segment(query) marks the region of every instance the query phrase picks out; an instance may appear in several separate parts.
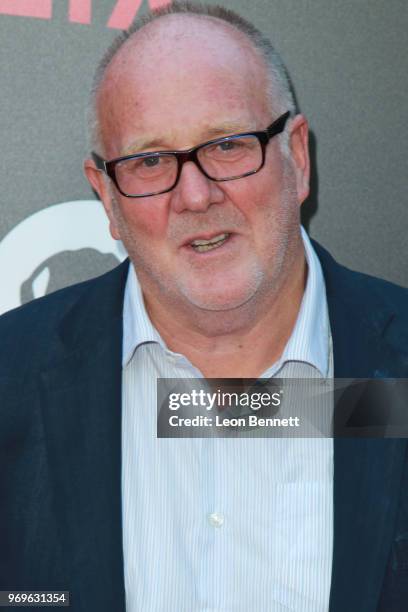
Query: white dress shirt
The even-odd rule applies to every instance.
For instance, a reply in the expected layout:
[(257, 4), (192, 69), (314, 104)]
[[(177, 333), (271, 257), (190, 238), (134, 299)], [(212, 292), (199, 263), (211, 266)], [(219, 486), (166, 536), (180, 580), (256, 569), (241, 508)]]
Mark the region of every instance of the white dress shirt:
[[(185, 378), (202, 377), (201, 373), (183, 356), (168, 349), (149, 319), (134, 269), (130, 266), (124, 299), (122, 457), (123, 543), (127, 612), (328, 612), (332, 559), (333, 523), (333, 439), (252, 438), (248, 439), (157, 439), (156, 434), (156, 378)], [(319, 261), (306, 234), (302, 228), (308, 271), (307, 284), (294, 329), (280, 359), (263, 373), (262, 378), (318, 378), (324, 384), (333, 377), (331, 338), (323, 275)]]

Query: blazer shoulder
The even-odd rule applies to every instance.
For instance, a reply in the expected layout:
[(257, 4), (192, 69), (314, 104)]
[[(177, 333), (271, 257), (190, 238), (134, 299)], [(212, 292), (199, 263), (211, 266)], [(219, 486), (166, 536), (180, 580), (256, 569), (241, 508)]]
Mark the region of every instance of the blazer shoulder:
[(342, 265), (343, 273), (350, 276), (351, 283), (354, 288), (358, 287), (361, 295), (367, 301), (370, 297), (375, 299), (377, 303), (382, 304), (395, 312), (408, 319), (408, 289), (404, 287), (391, 282), (384, 279), (349, 269)]
[(352, 270), (340, 264), (320, 245), (313, 240), (313, 244), (321, 263), (325, 280), (326, 291), (329, 304), (343, 305), (350, 313), (354, 312), (360, 321), (369, 325), (407, 352), (408, 346), (408, 289), (383, 279), (364, 273)]
[(328, 251), (315, 241), (311, 241), (317, 253), (322, 266), (326, 285), (326, 290), (328, 294), (338, 294), (341, 290), (344, 299), (360, 299), (366, 302), (370, 297), (379, 302), (405, 312), (408, 304), (408, 289), (396, 284), (378, 277), (350, 269), (336, 261)]
[(80, 336), (80, 332), (87, 328), (96, 328), (102, 319), (121, 315), (123, 294), (128, 268), (127, 260), (114, 269), (96, 278), (73, 285), (27, 303), (0, 316), (0, 335), (1, 339), (0, 358), (0, 376), (15, 375), (17, 363), (31, 361), (33, 368), (40, 367), (53, 347), (60, 342), (60, 335)]

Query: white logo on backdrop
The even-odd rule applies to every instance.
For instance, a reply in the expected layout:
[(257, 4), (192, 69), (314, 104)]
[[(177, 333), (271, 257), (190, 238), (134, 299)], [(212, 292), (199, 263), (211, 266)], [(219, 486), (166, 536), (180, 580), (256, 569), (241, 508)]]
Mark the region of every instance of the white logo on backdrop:
[(9, 232), (0, 243), (0, 314), (34, 298), (40, 297), (61, 287), (102, 273), (124, 259), (127, 255), (122, 243), (112, 239), (109, 232), (107, 217), (100, 202), (93, 200), (85, 200), (60, 203), (38, 211), (22, 221)]

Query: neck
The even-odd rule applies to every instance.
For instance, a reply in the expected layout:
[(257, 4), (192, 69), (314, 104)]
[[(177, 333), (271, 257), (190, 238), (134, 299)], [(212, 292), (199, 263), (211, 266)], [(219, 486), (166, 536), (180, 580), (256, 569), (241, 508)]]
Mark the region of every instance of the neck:
[(299, 253), (293, 258), (291, 267), (284, 276), (285, 280), (273, 293), (250, 301), (246, 304), (233, 310), (220, 312), (198, 311), (169, 304), (164, 308), (161, 302), (152, 299), (145, 293), (146, 306), (151, 320), (167, 345), (172, 351), (185, 355), (196, 368), (207, 378), (257, 378), (280, 357), (289, 339), (295, 325), (306, 284), (307, 268), (304, 255), (303, 245), (301, 243)]

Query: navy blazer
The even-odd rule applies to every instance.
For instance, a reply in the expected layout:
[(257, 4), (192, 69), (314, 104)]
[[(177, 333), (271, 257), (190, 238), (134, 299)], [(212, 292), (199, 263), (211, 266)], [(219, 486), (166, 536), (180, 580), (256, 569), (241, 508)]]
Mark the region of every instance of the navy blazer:
[[(121, 368), (123, 295), (128, 266), (126, 262), (102, 277), (65, 289), (5, 314), (0, 320), (0, 590), (70, 590), (72, 612), (125, 612), (121, 515)], [(407, 443), (405, 439), (338, 439), (334, 443), (334, 544), (330, 612), (406, 612), (408, 608), (408, 476)], [(350, 271), (337, 264), (325, 250), (315, 244), (324, 272), (333, 340), (335, 376), (349, 378), (408, 377), (408, 291), (386, 282)]]

